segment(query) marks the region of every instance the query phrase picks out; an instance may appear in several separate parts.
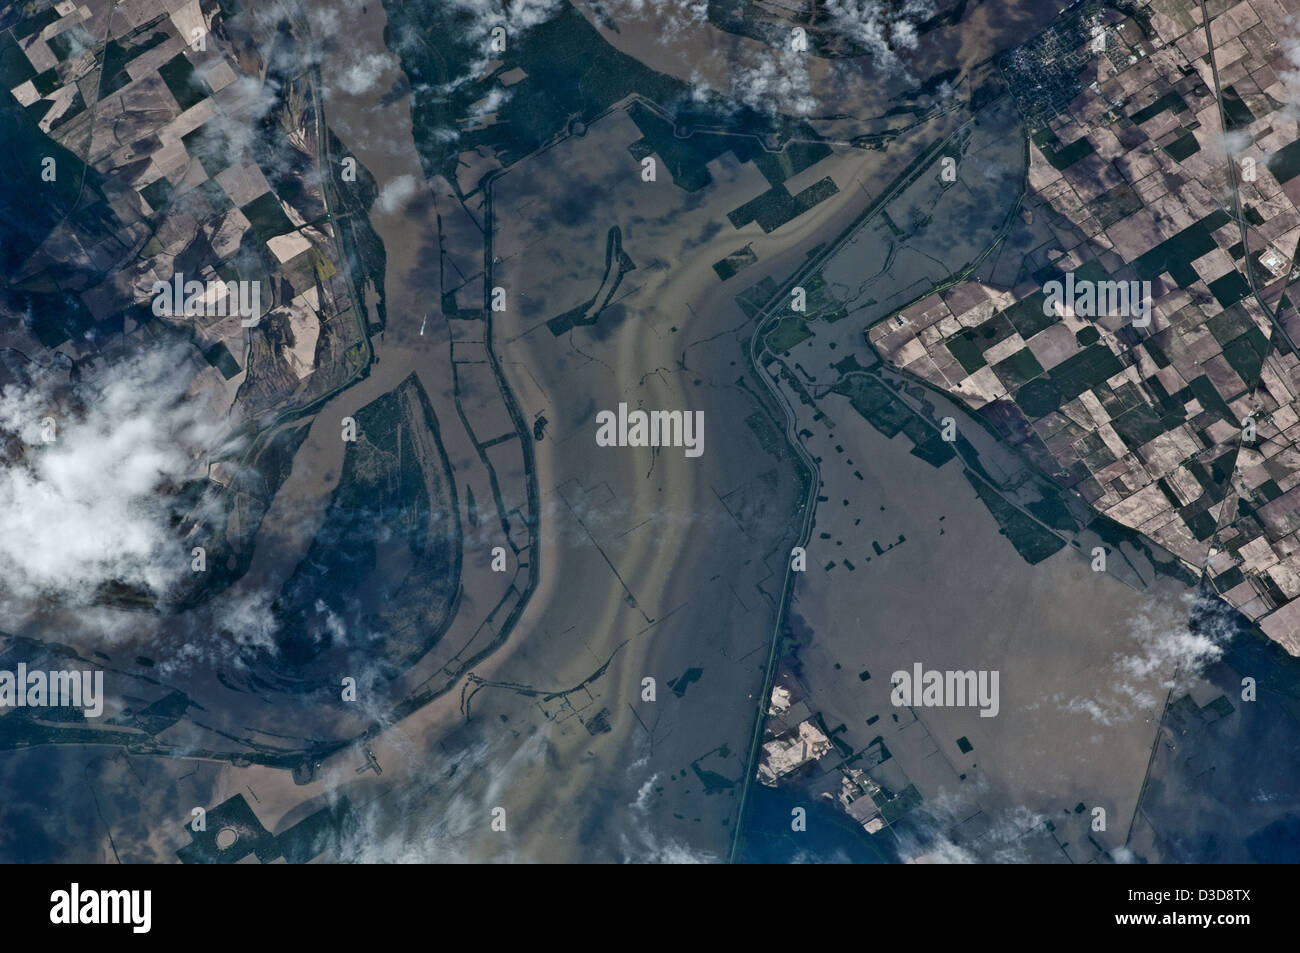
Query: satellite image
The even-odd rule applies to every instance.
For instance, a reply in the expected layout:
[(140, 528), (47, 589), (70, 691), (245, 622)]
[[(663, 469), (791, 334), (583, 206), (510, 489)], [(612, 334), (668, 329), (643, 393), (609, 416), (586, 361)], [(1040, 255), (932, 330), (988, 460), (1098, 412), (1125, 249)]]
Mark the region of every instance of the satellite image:
[[(1300, 348), (1300, 0), (891, 0), (26, 0), (0, 12), (0, 862), (19, 864), (1274, 864), (1300, 861)], [(52, 923), (108, 923), (108, 906), (61, 874)], [(1183, 877), (1170, 888), (1242, 886)]]

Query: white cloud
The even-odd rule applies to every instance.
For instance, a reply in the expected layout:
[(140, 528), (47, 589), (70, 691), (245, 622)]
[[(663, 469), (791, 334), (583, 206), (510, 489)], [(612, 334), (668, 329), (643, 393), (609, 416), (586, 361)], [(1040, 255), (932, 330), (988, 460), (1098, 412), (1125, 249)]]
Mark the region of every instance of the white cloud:
[(987, 826), (969, 843), (957, 843), (951, 834), (960, 829), (962, 820), (969, 817), (979, 809), (978, 798), (982, 786), (976, 786), (957, 794), (942, 793), (914, 809), (908, 816), (908, 825), (896, 830), (900, 857), (907, 863), (930, 864), (1023, 863), (1031, 861), (1026, 839), (1045, 821), (1043, 816), (1022, 805), (991, 813)]
[[(446, 7), (453, 15), (460, 14), (454, 21), (458, 40), (479, 52), (460, 75), (453, 77), (439, 87), (417, 85), (413, 91), (445, 100), (463, 86), (483, 79), (490, 64), (504, 55), (491, 49), (492, 31), (498, 27), (504, 27), (507, 50), (522, 39), (527, 32), (553, 18), (567, 6), (565, 0), (516, 0), (508, 3), (501, 0), (447, 0)], [(504, 104), (509, 95), (502, 89), (493, 89), (488, 94), (486, 104), (480, 104), (461, 120), (465, 123), (473, 125)], [(415, 57), (426, 55), (418, 36), (398, 36), (390, 45), (393, 52), (402, 54), (408, 51)], [(459, 129), (435, 129), (431, 134), (440, 141), (454, 141), (459, 135)]]
[(237, 644), (249, 646), (273, 653), (277, 650), (275, 635), (279, 627), (271, 608), (273, 600), (268, 593), (259, 591), (240, 599), (225, 594), (217, 600), (214, 610), (214, 622), (222, 632), (232, 637)]
[(251, 160), (254, 155), (263, 120), (273, 111), (281, 108), (281, 87), (279, 82), (270, 76), (264, 81), (242, 73), (221, 92), (222, 104), (202, 127), (206, 135), (213, 138), (203, 140), (197, 148), (220, 148), (232, 163)]
[(327, 38), (333, 38), (338, 35), (339, 25), (339, 18), (337, 10), (312, 5), (307, 7), (305, 11), (315, 34)]
[(367, 93), (374, 89), (384, 74), (398, 68), (398, 63), (395, 57), (388, 54), (369, 53), (354, 58), (340, 71), (333, 73), (335, 85), (346, 94), (355, 96)]
[[(1291, 69), (1277, 69), (1277, 78), (1284, 86), (1284, 108), (1282, 112), (1292, 121), (1300, 121), (1300, 41), (1293, 36), (1286, 36), (1279, 39), (1279, 47)], [(1286, 24), (1289, 29), (1294, 29), (1296, 25), (1294, 19), (1287, 17)]]
[(945, 837), (938, 837), (928, 845), (926, 849), (908, 858), (907, 862), (919, 864), (973, 864), (979, 862), (975, 855)]
[(717, 863), (720, 859), (711, 853), (694, 849), (687, 845), (673, 839), (660, 839), (647, 829), (642, 828), (637, 831), (635, 841), (626, 837), (621, 837), (625, 863), (658, 864), (696, 864)]
[(381, 189), (376, 201), (380, 208), (385, 212), (391, 214), (401, 210), (414, 195), (417, 189), (416, 179), (412, 175), (407, 174), (396, 177), (385, 183)]
[[(48, 599), (83, 605), (92, 601), (99, 586), (113, 581), (163, 596), (182, 573), (189, 573), (189, 555), (172, 529), (172, 500), (168, 488), (205, 474), (205, 457), (222, 450), (230, 439), (227, 426), (207, 413), (205, 404), (187, 395), (193, 373), (184, 350), (170, 348), (146, 352), (100, 367), (68, 389), (50, 371), (38, 371), (29, 383), (8, 385), (0, 394), (0, 434), (19, 435), (0, 458), (0, 511), (5, 512), (6, 528), (0, 535), (0, 592), (6, 601)], [(57, 426), (53, 443), (41, 440), (41, 419), (52, 416)]]
[(631, 807), (643, 815), (649, 810), (651, 796), (653, 793), (654, 785), (658, 782), (659, 774), (655, 773), (642, 784), (638, 791), (637, 796)]
[[(714, 90), (697, 75), (692, 78), (697, 100), (708, 100), (713, 93), (721, 92), (738, 103), (763, 113), (808, 116), (820, 111), (820, 104), (809, 73), (809, 63), (816, 58), (810, 52), (797, 52), (789, 42), (765, 47), (747, 43), (738, 47), (738, 61), (732, 64), (728, 90)], [(927, 0), (909, 0), (898, 10), (871, 0), (829, 0), (823, 8), (825, 18), (817, 28), (843, 37), (864, 48), (871, 56), (874, 69), (884, 75), (909, 75), (901, 54), (913, 52), (920, 45), (916, 25), (934, 13), (934, 5)]]
[(470, 13), (474, 19), (474, 27), (486, 37), (493, 26), (504, 25), (512, 36), (542, 24), (555, 15), (565, 4), (565, 0), (517, 0), (507, 3), (502, 0), (449, 0), (449, 6)]
[[(496, 757), (497, 746), (483, 739), (466, 746), (450, 760), (456, 767), (436, 788), (438, 811), (430, 812), (426, 785), (416, 785), (391, 798), (376, 799), (358, 810), (359, 827), (340, 850), (342, 861), (360, 863), (462, 863), (480, 861), (485, 842), (494, 845), (493, 859), (505, 862), (519, 861), (507, 813), (507, 831), (494, 833), (490, 828), (493, 808), (507, 806), (512, 784), (544, 757), (550, 734), (549, 725), (530, 736), (504, 759)], [(445, 767), (448, 762), (440, 754), (439, 761)]]
[(708, 0), (605, 0), (595, 4), (606, 16), (618, 23), (625, 25), (627, 20), (638, 19), (647, 12), (656, 16), (657, 38), (661, 43), (668, 43), (685, 31), (702, 26), (708, 22)]
[(1221, 658), (1232, 629), (1212, 611), (1199, 615), (1201, 632), (1192, 632), (1191, 622), (1196, 606), (1196, 596), (1189, 594), (1177, 601), (1156, 603), (1132, 620), (1129, 647), (1112, 655), (1107, 668), (1109, 682), (1089, 696), (1077, 696), (1067, 699), (1057, 696), (1052, 699), (1067, 711), (1086, 714), (1099, 724), (1107, 726), (1127, 721), (1141, 714), (1157, 712), (1170, 691), (1186, 691), (1207, 667)]
[(508, 5), (501, 0), (448, 0), (448, 8), (470, 15), (470, 21), (463, 29), (462, 38), (483, 51), (466, 75), (455, 79), (446, 85), (449, 90), (480, 77), (488, 64), (499, 55), (489, 48), (493, 27), (505, 27), (507, 45), (518, 42), (526, 32), (546, 22), (560, 12), (566, 4), (563, 0), (518, 0)]
[[(650, 864), (699, 864), (719, 862), (720, 858), (709, 852), (696, 849), (671, 837), (666, 838), (659, 836), (652, 826), (653, 800), (654, 789), (659, 777), (659, 773), (653, 773), (639, 787), (635, 798), (629, 805), (630, 823), (627, 831), (619, 834), (621, 860), (625, 863)], [(648, 762), (648, 757), (641, 757), (633, 764), (632, 769), (643, 768)]]
[(1253, 144), (1253, 138), (1248, 130), (1241, 129), (1226, 133), (1222, 136), (1221, 145), (1225, 154), (1234, 157), (1239, 155)]
[(496, 87), (489, 91), (488, 95), (473, 105), (467, 118), (470, 128), (477, 125), (496, 112), (510, 99), (510, 91), (502, 87)]
[(671, 15), (662, 35), (663, 40), (672, 40), (683, 31), (708, 23), (708, 0), (665, 0), (663, 6)]
[(885, 74), (906, 73), (906, 68), (900, 54), (916, 50), (918, 46), (917, 24), (934, 15), (934, 5), (928, 0), (909, 0), (897, 9), (876, 0), (826, 0), (823, 9), (828, 18), (827, 27), (863, 47), (872, 56), (874, 68)]
[(750, 64), (737, 64), (731, 75), (729, 94), (732, 99), (759, 112), (770, 114), (777, 113), (802, 116), (813, 113), (818, 107), (818, 102), (813, 93), (807, 66), (807, 55), (785, 46), (766, 50)]

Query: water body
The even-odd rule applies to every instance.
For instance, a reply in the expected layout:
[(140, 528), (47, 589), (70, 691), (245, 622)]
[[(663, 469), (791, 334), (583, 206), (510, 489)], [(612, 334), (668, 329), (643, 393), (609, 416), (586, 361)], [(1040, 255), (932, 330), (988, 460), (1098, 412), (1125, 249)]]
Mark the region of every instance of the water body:
[[(811, 863), (838, 863), (875, 864), (896, 862), (898, 858), (891, 835), (872, 837), (839, 809), (820, 799), (812, 799), (788, 787), (772, 788), (758, 784), (750, 792), (741, 844), (736, 860), (741, 863), (768, 864)], [(806, 830), (792, 830), (793, 810), (801, 807), (806, 811)]]
[[(1102, 531), (1112, 553), (1111, 574), (1091, 572), (1086, 557), (1094, 540), (1067, 531), (1051, 546), (1031, 546), (1013, 528), (1028, 480), (1017, 461), (957, 405), (918, 390), (889, 410), (873, 402), (901, 382), (888, 373), (870, 395), (839, 386), (877, 361), (849, 319), (808, 322), (814, 335), (762, 360), (819, 475), (807, 573), (797, 574), (779, 672), (790, 673), (840, 741), (856, 753), (881, 737), (891, 754), (876, 773), (895, 791), (914, 784), (925, 800), (904, 826), (975, 857), (1091, 862), (1125, 855), (1147, 860), (1258, 860), (1290, 852), (1296, 785), (1289, 766), (1300, 735), (1295, 719), (1298, 663), (1220, 603), (1212, 612), (1189, 578), (1159, 565), (1160, 555), (1135, 536)], [(1002, 713), (992, 720), (953, 710), (900, 710), (888, 701), (888, 674), (918, 661), (938, 669), (1002, 671)], [(758, 809), (744, 817), (741, 843), (788, 842), (789, 819)], [(1092, 519), (1062, 498), (1036, 510), (1039, 536)], [(960, 457), (927, 439), (941, 414), (951, 414), (972, 446)], [(838, 758), (830, 756), (787, 785), (795, 802), (825, 788)], [(1112, 820), (1108, 832), (1090, 837), (1085, 821), (1093, 806), (1104, 806)], [(1208, 636), (1214, 649), (1188, 655), (1179, 650), (1198, 634)], [(1243, 677), (1259, 681), (1259, 701), (1241, 700)], [(911, 416), (927, 399), (941, 407), (926, 423)], [(1144, 672), (1145, 689), (1129, 691), (1135, 671)]]

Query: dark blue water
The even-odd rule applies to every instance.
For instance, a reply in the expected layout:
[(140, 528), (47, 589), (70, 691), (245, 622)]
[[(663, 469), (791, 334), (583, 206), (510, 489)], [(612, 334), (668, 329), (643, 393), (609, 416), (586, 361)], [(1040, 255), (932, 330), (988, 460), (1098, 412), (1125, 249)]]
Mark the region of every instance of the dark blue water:
[[(741, 842), (737, 860), (742, 863), (784, 864), (789, 863), (888, 863), (897, 861), (893, 836), (887, 830), (875, 835), (869, 835), (837, 806), (794, 789), (772, 788), (756, 784), (750, 789), (745, 817), (742, 821)], [(791, 829), (792, 811), (796, 806), (806, 809), (806, 830), (797, 832)]]

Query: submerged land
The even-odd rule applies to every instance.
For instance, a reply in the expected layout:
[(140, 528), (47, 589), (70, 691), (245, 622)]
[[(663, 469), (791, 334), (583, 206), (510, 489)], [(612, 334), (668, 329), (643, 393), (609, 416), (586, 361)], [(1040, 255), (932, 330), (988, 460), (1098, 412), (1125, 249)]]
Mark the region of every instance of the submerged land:
[[(188, 406), (179, 461), (150, 489), (167, 542), (77, 591), (7, 588), (3, 660), (102, 670), (110, 697), (103, 720), (23, 708), (0, 715), (0, 768), (7, 786), (5, 859), (52, 861), (1163, 861), (1287, 859), (1298, 806), (1284, 766), (1296, 740), (1294, 437), (1293, 279), (1300, 215), (1293, 206), (1285, 8), (1276, 4), (946, 4), (905, 23), (916, 44), (877, 49), (831, 14), (756, 4), (553, 3), (527, 21), (460, 3), (102, 3), (8, 6), (0, 16), (1, 117), (21, 159), (6, 195), (1, 386), (59, 422), (68, 454), (86, 445), (88, 393), (111, 394), (141, 354), (166, 356), (129, 382), (176, 395), (135, 414), (151, 421)], [(155, 313), (147, 291), (176, 273), (266, 288), (259, 318)], [(995, 717), (975, 707), (896, 703), (890, 675), (913, 667), (998, 674)], [(1076, 278), (1151, 282), (1151, 322), (1044, 307), (1047, 282)], [(699, 414), (702, 453), (597, 438), (601, 413)], [(41, 472), (48, 445), (5, 431), (6, 472)], [(39, 203), (29, 195), (49, 152), (59, 172)], [(66, 826), (73, 811), (95, 819), (93, 835)]]

